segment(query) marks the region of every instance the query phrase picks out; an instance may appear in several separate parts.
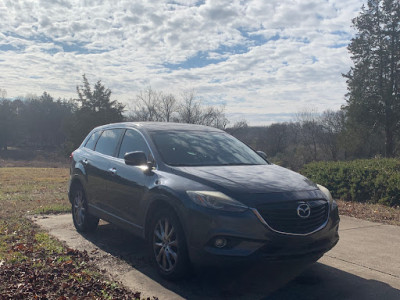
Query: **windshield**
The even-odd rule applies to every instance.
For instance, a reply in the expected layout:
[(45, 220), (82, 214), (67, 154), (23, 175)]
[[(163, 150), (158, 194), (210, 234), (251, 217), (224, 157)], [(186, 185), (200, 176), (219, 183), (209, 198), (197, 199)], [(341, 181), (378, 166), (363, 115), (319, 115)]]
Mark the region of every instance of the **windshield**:
[(164, 162), (169, 165), (176, 166), (183, 166), (238, 165), (255, 165), (266, 164), (268, 163), (249, 147), (235, 138), (225, 133), (217, 132), (189, 131), (174, 131), (170, 132), (160, 131), (151, 134), (154, 143)]

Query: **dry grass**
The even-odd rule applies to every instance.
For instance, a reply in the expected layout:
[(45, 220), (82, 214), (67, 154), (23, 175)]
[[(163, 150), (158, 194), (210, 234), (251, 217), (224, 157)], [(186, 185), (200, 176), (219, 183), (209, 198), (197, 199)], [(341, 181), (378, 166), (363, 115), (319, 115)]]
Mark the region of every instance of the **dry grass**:
[(64, 168), (0, 168), (0, 216), (3, 217), (14, 215), (22, 215), (32, 213), (38, 213), (42, 211), (65, 212), (70, 210), (70, 206), (67, 195), (67, 187), (69, 175), (68, 169)]
[(346, 215), (370, 221), (382, 223), (387, 224), (400, 226), (400, 207), (389, 207), (379, 204), (360, 203), (356, 202), (350, 202), (338, 200), (339, 211), (341, 215)]

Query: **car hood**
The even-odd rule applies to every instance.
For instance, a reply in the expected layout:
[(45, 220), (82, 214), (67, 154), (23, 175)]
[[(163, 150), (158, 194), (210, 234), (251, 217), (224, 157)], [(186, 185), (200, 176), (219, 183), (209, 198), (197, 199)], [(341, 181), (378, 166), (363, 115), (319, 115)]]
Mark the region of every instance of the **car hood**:
[(194, 167), (174, 167), (176, 174), (202, 183), (212, 187), (216, 185), (230, 191), (237, 193), (265, 194), (270, 193), (295, 192), (302, 191), (309, 191), (318, 189), (316, 185), (304, 176), (292, 171), (276, 165), (248, 165), (244, 166), (216, 166)]

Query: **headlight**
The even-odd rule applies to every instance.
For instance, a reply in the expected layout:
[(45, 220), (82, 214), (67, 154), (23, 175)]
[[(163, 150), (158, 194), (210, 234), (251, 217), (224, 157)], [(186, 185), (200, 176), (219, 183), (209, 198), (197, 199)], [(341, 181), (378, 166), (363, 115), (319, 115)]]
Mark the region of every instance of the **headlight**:
[(220, 192), (214, 191), (186, 191), (191, 200), (197, 204), (204, 207), (216, 209), (225, 211), (236, 212), (243, 212), (249, 208), (243, 204)]
[(336, 202), (333, 198), (329, 190), (325, 187), (321, 185), (317, 184), (317, 186), (326, 196), (329, 200), (330, 205), (331, 209), (335, 209), (333, 208), (337, 207), (337, 203)]

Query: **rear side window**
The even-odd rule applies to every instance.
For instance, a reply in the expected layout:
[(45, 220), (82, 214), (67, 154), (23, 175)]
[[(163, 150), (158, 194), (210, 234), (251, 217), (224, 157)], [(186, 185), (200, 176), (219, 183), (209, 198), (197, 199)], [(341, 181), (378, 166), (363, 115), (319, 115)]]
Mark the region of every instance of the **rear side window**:
[(90, 149), (93, 150), (94, 150), (94, 148), (96, 144), (96, 142), (101, 132), (102, 131), (97, 131), (93, 133), (87, 141), (85, 145), (85, 147)]
[(127, 130), (124, 136), (120, 149), (118, 158), (123, 158), (126, 153), (128, 152), (141, 151), (145, 153), (148, 158), (148, 156), (150, 151), (144, 139), (141, 134), (134, 130)]
[(96, 151), (103, 154), (111, 156), (113, 156), (113, 155), (115, 151), (121, 135), (123, 131), (123, 129), (113, 129), (109, 130), (105, 130), (101, 135), (96, 145), (95, 150)]

